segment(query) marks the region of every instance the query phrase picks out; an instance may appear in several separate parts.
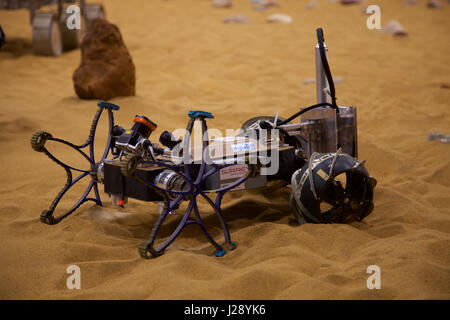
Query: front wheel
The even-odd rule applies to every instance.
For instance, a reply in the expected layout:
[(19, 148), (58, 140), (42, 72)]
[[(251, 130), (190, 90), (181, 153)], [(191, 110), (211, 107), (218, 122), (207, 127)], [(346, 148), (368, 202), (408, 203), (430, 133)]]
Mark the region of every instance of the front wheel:
[(376, 180), (369, 175), (362, 162), (346, 154), (338, 153), (313, 154), (306, 164), (292, 175), (291, 184), (292, 188), (291, 201), (295, 216), (300, 225), (307, 222), (318, 223), (343, 223), (351, 219), (361, 221), (373, 211), (373, 196)]

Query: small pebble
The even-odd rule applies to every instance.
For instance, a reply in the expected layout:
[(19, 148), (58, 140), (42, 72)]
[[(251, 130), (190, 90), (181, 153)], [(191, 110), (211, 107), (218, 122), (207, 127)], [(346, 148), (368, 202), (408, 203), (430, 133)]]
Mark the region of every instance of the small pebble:
[(345, 5), (352, 4), (358, 4), (362, 2), (362, 0), (340, 0), (340, 3)]
[(450, 135), (438, 133), (439, 132), (432, 132), (430, 133), (427, 138), (428, 141), (439, 141), (448, 144), (450, 144)]
[(303, 7), (307, 10), (309, 10), (313, 9), (319, 5), (320, 4), (316, 1), (315, 0), (311, 1)]
[(418, 4), (417, 0), (404, 0), (403, 3), (405, 5), (409, 6), (413, 6)]
[(242, 14), (238, 14), (238, 15), (231, 16), (224, 19), (223, 20), (224, 23), (238, 23), (242, 24), (249, 23), (250, 21), (248, 17), (246, 15)]
[(442, 8), (442, 5), (440, 1), (438, 0), (429, 0), (427, 4), (427, 7), (430, 8)]
[(316, 79), (314, 78), (308, 78), (306, 79), (302, 82), (306, 85), (316, 83)]
[(227, 8), (232, 6), (232, 0), (213, 0), (213, 4), (216, 8), (217, 7)]
[(397, 36), (405, 36), (407, 35), (407, 31), (404, 28), (398, 21), (392, 20), (391, 19), (381, 30), (381, 31), (387, 33)]
[(267, 17), (267, 21), (270, 22), (278, 22), (286, 24), (290, 24), (293, 21), (291, 16), (284, 14), (279, 13), (275, 13)]

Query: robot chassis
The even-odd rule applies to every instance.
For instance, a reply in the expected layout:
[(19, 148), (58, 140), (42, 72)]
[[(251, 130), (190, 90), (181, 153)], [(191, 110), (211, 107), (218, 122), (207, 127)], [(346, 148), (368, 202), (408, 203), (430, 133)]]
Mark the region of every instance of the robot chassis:
[[(187, 225), (197, 224), (217, 251), (216, 256), (220, 257), (237, 246), (231, 240), (230, 233), (221, 208), (222, 197), (229, 191), (265, 187), (269, 181), (282, 180), (291, 185), (290, 205), (298, 223), (341, 223), (354, 219), (361, 221), (373, 211), (373, 192), (377, 181), (369, 175), (362, 162), (357, 159), (356, 107), (337, 106), (333, 81), (328, 64), (327, 49), (324, 43), (322, 29), (317, 30), (318, 43), (316, 51), (317, 104), (301, 110), (287, 119), (269, 116), (255, 117), (245, 122), (239, 135), (225, 139), (209, 139), (206, 120), (214, 118), (211, 113), (203, 111), (190, 111), (185, 137), (181, 140), (168, 131), (162, 133), (159, 140), (164, 147), (149, 140), (150, 135), (158, 126), (145, 116), (135, 116), (133, 126), (129, 131), (114, 124), (113, 111), (119, 110), (119, 106), (106, 102), (99, 102), (97, 112), (94, 117), (88, 139), (82, 145), (75, 145), (65, 140), (53, 137), (50, 133), (39, 131), (32, 136), (31, 145), (34, 150), (45, 154), (67, 172), (67, 181), (50, 206), (39, 215), (41, 222), (52, 225), (60, 222), (89, 200), (103, 206), (97, 185), (104, 184), (104, 189), (115, 205), (123, 206), (128, 198), (163, 203), (159, 216), (152, 229), (149, 239), (139, 245), (139, 253), (143, 258), (158, 257), (172, 243)], [(86, 169), (74, 168), (57, 159), (45, 146), (47, 141), (62, 143), (72, 148), (90, 162), (90, 167)], [(204, 198), (213, 209), (219, 220), (224, 234), (225, 246), (220, 245), (211, 235), (203, 222), (197, 203), (199, 197)], [(86, 176), (90, 182), (83, 194), (69, 210), (56, 216), (55, 209), (68, 190)], [(182, 201), (187, 201), (188, 205), (175, 230), (162, 244), (156, 245), (156, 240), (161, 227), (168, 216), (177, 209)], [(109, 118), (108, 139), (101, 159), (94, 159), (94, 140), (98, 123), (105, 112)], [(190, 138), (196, 121), (200, 122), (203, 140), (200, 157), (192, 156)], [(267, 175), (260, 174), (268, 166), (274, 153), (278, 154), (279, 167), (276, 173)], [(300, 116), (301, 120), (297, 123), (290, 123)], [(72, 177), (75, 171), (81, 173), (76, 177)], [(280, 136), (273, 134), (276, 129)], [(264, 139), (264, 132), (269, 133)]]
[[(32, 26), (32, 42), (33, 52), (38, 55), (57, 56), (61, 55), (63, 50), (69, 50), (78, 48), (83, 35), (94, 19), (99, 18), (105, 18), (105, 11), (103, 5), (99, 4), (87, 4), (85, 0), (0, 0), (0, 10), (9, 10), (28, 9), (30, 13), (30, 22)], [(69, 30), (66, 25), (66, 21), (68, 17), (66, 10), (69, 4), (75, 4), (79, 5), (80, 11), (80, 29)], [(56, 11), (51, 9), (46, 11), (38, 10), (46, 6), (56, 6)], [(0, 26), (0, 48), (2, 41), (5, 41), (5, 36), (3, 31)]]

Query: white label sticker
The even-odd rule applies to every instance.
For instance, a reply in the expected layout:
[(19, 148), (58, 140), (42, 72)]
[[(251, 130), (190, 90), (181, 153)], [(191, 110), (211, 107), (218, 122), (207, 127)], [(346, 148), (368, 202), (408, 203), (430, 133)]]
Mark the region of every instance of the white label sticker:
[(248, 171), (248, 166), (245, 164), (239, 164), (241, 165), (236, 165), (227, 167), (220, 170), (220, 178), (222, 181), (225, 180), (235, 179), (243, 177)]
[(247, 151), (252, 151), (257, 149), (252, 141), (249, 142), (247, 142), (235, 144), (232, 145), (232, 148), (235, 153), (239, 153)]

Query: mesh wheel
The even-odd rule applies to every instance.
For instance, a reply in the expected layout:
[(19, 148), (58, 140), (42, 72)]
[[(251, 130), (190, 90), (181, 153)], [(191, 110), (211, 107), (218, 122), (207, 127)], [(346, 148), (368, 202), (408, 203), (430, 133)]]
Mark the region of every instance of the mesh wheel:
[(56, 14), (52, 12), (37, 12), (33, 20), (33, 31), (32, 44), (34, 53), (39, 55), (56, 56), (61, 55), (62, 51), (62, 44), (60, 28), (57, 18)]

